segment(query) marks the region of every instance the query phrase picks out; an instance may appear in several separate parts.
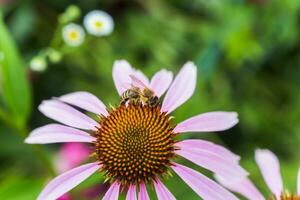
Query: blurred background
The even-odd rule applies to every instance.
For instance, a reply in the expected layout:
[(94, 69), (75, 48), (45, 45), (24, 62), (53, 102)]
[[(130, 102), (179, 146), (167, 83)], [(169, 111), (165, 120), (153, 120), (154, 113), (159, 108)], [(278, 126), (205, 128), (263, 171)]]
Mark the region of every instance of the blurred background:
[[(32, 129), (52, 121), (43, 116), (37, 109), (42, 100), (74, 91), (87, 91), (96, 95), (106, 104), (116, 104), (119, 100), (111, 76), (113, 62), (117, 59), (126, 59), (135, 67), (142, 70), (150, 77), (159, 69), (166, 68), (176, 73), (186, 61), (191, 60), (198, 65), (198, 75), (196, 92), (190, 100), (173, 113), (177, 122), (199, 113), (216, 110), (235, 111), (239, 113), (240, 123), (234, 128), (224, 132), (213, 134), (186, 134), (187, 138), (205, 138), (227, 147), (242, 157), (241, 163), (251, 173), (250, 177), (266, 197), (269, 192), (254, 161), (254, 149), (259, 148), (269, 148), (279, 157), (285, 188), (292, 192), (296, 192), (296, 176), (300, 161), (299, 153), (300, 135), (300, 0), (193, 0), (189, 1), (173, 0), (166, 1), (152, 0), (86, 0), (82, 1), (40, 0), (0, 0), (0, 183), (0, 199), (11, 200), (28, 200), (35, 199), (47, 181), (59, 173), (58, 162), (63, 145), (29, 145), (22, 142)], [(82, 44), (78, 46), (71, 46), (64, 42), (61, 34), (63, 27), (69, 23), (75, 23), (83, 26), (83, 17), (92, 10), (103, 10), (114, 18), (115, 28), (110, 35), (99, 37), (87, 34)], [(103, 178), (100, 174), (96, 174), (70, 193), (73, 200), (98, 199), (106, 192), (106, 185), (101, 185)], [(177, 177), (167, 179), (166, 184), (178, 199), (200, 199)], [(199, 172), (210, 174), (198, 167)], [(151, 197), (156, 198), (150, 187)], [(95, 187), (95, 191), (87, 190)]]

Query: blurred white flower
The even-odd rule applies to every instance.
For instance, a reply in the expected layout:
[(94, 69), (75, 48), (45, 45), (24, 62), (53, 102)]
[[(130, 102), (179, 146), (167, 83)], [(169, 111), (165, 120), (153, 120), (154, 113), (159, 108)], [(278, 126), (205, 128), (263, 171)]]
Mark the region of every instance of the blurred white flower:
[(63, 27), (62, 31), (62, 35), (64, 40), (68, 45), (73, 46), (78, 46), (82, 44), (84, 40), (85, 36), (85, 33), (82, 27), (79, 25), (72, 23), (69, 24)]
[(113, 19), (110, 15), (103, 11), (97, 10), (96, 10), (89, 12), (84, 18), (84, 25), (87, 30), (87, 32), (91, 34), (92, 35), (99, 36), (103, 36), (111, 34), (114, 28), (114, 23)]
[(45, 71), (47, 67), (47, 63), (45, 59), (43, 57), (39, 56), (32, 58), (29, 65), (30, 65), (30, 69), (34, 71), (41, 72)]

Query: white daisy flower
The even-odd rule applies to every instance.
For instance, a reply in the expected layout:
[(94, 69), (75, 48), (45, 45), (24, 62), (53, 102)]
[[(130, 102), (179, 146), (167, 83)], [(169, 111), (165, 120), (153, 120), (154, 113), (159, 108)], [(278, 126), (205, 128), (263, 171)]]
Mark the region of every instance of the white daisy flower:
[(47, 63), (45, 59), (42, 57), (36, 57), (32, 58), (29, 65), (30, 65), (30, 69), (34, 71), (41, 72), (45, 71), (47, 67)]
[(63, 27), (62, 31), (62, 35), (64, 40), (66, 43), (67, 44), (71, 46), (78, 46), (82, 44), (84, 40), (85, 36), (85, 33), (82, 27), (79, 25), (72, 23), (69, 24)]
[(96, 10), (89, 12), (84, 18), (84, 25), (87, 30), (87, 32), (91, 34), (92, 35), (99, 36), (103, 36), (111, 34), (114, 28), (114, 23), (113, 19), (110, 15), (103, 11), (97, 10)]

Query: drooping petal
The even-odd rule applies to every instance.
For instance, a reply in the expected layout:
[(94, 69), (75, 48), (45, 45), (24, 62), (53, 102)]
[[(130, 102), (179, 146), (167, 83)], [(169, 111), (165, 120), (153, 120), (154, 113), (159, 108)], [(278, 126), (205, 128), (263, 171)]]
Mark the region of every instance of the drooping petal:
[(78, 166), (84, 162), (89, 156), (91, 153), (91, 151), (86, 144), (82, 143), (78, 143), (70, 142), (72, 143), (67, 143), (63, 144), (59, 151), (58, 157), (56, 158), (55, 162), (55, 166), (58, 171), (58, 172), (62, 173)]
[(98, 123), (86, 115), (73, 108), (72, 107), (61, 102), (56, 100), (45, 100), (47, 101), (43, 101), (41, 105), (39, 106), (39, 110), (46, 116), (50, 118), (60, 122), (67, 125), (78, 128), (90, 130), (96, 130), (95, 126), (98, 126)]
[(113, 79), (117, 90), (120, 96), (127, 88), (126, 89), (126, 84), (130, 84), (131, 82), (131, 80), (129, 76), (131, 74), (133, 74), (133, 70), (130, 64), (125, 60), (118, 60), (114, 62), (112, 76), (113, 74)]
[(298, 169), (297, 182), (297, 194), (300, 195), (300, 168)]
[(188, 119), (180, 123), (174, 128), (174, 132), (178, 133), (189, 132), (207, 132), (222, 131), (228, 129), (232, 127), (238, 123), (237, 113), (235, 112), (222, 112), (218, 111), (220, 112), (210, 112), (198, 115)]
[(154, 184), (156, 192), (158, 199), (159, 200), (176, 200), (176, 198), (174, 196), (161, 181), (157, 178), (155, 182), (154, 180)]
[(75, 187), (90, 176), (95, 172), (101, 167), (98, 163), (89, 163), (73, 169), (62, 174), (50, 181), (38, 197), (37, 200), (52, 200), (56, 199)]
[(147, 189), (145, 185), (143, 181), (139, 186), (138, 200), (150, 200), (147, 190)]
[(136, 195), (136, 189), (135, 185), (130, 185), (127, 193), (126, 200), (137, 200)]
[(215, 182), (194, 170), (176, 163), (172, 163), (175, 165), (171, 167), (181, 179), (187, 184), (202, 198), (206, 200), (238, 200), (234, 195)]
[(210, 152), (214, 152), (215, 153), (223, 156), (230, 160), (238, 162), (240, 160), (240, 156), (237, 155), (232, 152), (226, 148), (220, 145), (215, 144), (209, 141), (198, 139), (185, 139), (187, 140), (183, 140), (175, 144), (177, 145), (175, 146), (179, 145), (177, 144), (185, 146), (185, 148), (195, 149), (193, 150), (197, 151), (199, 148), (200, 152), (201, 150), (205, 150)]
[[(205, 168), (217, 174), (219, 174), (227, 178), (236, 179), (240, 179), (245, 178), (248, 174), (238, 163), (236, 157), (234, 160), (232, 155), (226, 157), (229, 153), (225, 151), (219, 151), (222, 149), (216, 145), (211, 143), (207, 149), (200, 147), (202, 146), (197, 146), (193, 145), (189, 142), (183, 142), (176, 143), (177, 148), (178, 146), (180, 150), (176, 150), (176, 154), (181, 156), (200, 166)], [(201, 140), (199, 143), (201, 144)]]
[(275, 154), (270, 151), (271, 150), (263, 149), (257, 149), (255, 152), (255, 159), (258, 166), (259, 167), (263, 177), (265, 181), (272, 193), (279, 197), (281, 193), (283, 188), (282, 179), (280, 171), (280, 166), (279, 161)]
[(120, 184), (116, 182), (112, 184), (109, 189), (106, 193), (104, 197), (103, 196), (102, 200), (118, 200), (119, 194), (119, 192)]
[(238, 181), (228, 178), (224, 178), (219, 175), (215, 174), (215, 177), (218, 182), (225, 187), (234, 192), (239, 193), (245, 197), (250, 200), (264, 200), (264, 198), (262, 195), (251, 181), (247, 178), (241, 179)]
[(73, 128), (65, 126), (58, 124), (50, 124), (38, 128), (32, 131), (29, 135), (25, 140), (25, 143), (34, 144), (43, 144), (52, 143), (73, 142), (86, 142), (90, 143), (96, 140), (95, 139), (95, 138), (91, 136), (87, 133), (83, 131)]
[(196, 85), (196, 74), (197, 69), (195, 65), (191, 62), (187, 62), (180, 71), (173, 82), (168, 91), (164, 99), (162, 106), (162, 112), (166, 112), (169, 113), (173, 111), (178, 107), (181, 105), (191, 97), (194, 92)]
[(154, 91), (155, 95), (159, 97), (162, 96), (169, 87), (172, 81), (173, 77), (173, 73), (164, 69), (162, 69), (153, 76), (150, 83), (150, 88)]
[(78, 107), (96, 114), (98, 115), (102, 115), (106, 116), (109, 114), (108, 113), (105, 106), (102, 101), (100, 101), (97, 97), (90, 93), (86, 92), (76, 92), (68, 94), (59, 97), (59, 100)]

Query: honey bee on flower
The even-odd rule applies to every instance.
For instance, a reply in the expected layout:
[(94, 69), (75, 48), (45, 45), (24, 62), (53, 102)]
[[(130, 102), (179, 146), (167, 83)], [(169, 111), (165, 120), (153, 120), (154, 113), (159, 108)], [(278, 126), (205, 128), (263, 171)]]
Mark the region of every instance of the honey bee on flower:
[(121, 98), (121, 103), (127, 103), (125, 102), (137, 104), (141, 103), (148, 106), (153, 107), (157, 106), (159, 103), (159, 99), (152, 90), (148, 88), (145, 84), (135, 76), (134, 75), (130, 75), (130, 77), (133, 83), (131, 87), (122, 93)]
[[(165, 69), (159, 71), (150, 80), (141, 72), (131, 67), (127, 61), (122, 60), (114, 62), (113, 71), (113, 78), (117, 91), (120, 96), (129, 89), (128, 84), (141, 90), (146, 88), (153, 92), (152, 97), (161, 98), (166, 91), (165, 96), (161, 103), (151, 104), (138, 96), (137, 101), (133, 103), (130, 99), (109, 110), (96, 96), (86, 92), (78, 92), (67, 94), (52, 100), (43, 101), (38, 109), (46, 116), (64, 124), (50, 124), (33, 130), (24, 142), (32, 144), (40, 144), (70, 142), (81, 142), (90, 143), (93, 148), (94, 161), (80, 166), (63, 173), (48, 183), (37, 199), (42, 200), (54, 200), (66, 193), (97, 171), (103, 174), (111, 185), (102, 200), (118, 200), (120, 191), (127, 191), (127, 200), (143, 200), (149, 200), (146, 185), (153, 185), (159, 200), (172, 200), (177, 199), (163, 183), (164, 179), (173, 173), (177, 174), (188, 186), (202, 198), (206, 200), (239, 200), (234, 195), (212, 180), (195, 170), (175, 162), (174, 158), (182, 157), (202, 167), (225, 177), (233, 177), (244, 178), (249, 174), (239, 166), (239, 157), (222, 146), (201, 139), (190, 139), (179, 141), (175, 136), (189, 132), (210, 132), (227, 130), (238, 123), (237, 113), (233, 112), (216, 111), (197, 115), (175, 125), (171, 121), (171, 113), (189, 99), (194, 92), (196, 84), (197, 68), (192, 62), (187, 62), (172, 82), (173, 74)], [(74, 106), (98, 115), (99, 120), (97, 121), (79, 111)]]

